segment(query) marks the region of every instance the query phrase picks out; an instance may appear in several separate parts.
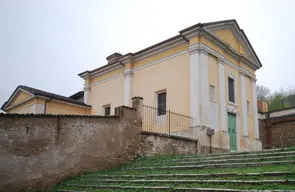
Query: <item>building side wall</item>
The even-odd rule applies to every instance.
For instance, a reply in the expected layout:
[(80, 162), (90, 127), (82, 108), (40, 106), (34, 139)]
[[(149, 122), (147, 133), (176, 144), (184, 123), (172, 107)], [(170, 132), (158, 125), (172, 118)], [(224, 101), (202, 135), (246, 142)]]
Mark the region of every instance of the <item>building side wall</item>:
[(28, 101), (14, 107), (7, 110), (6, 112), (9, 113), (23, 113), (21, 114), (28, 113), (34, 113), (34, 108), (36, 103), (36, 99), (32, 99)]
[(115, 107), (117, 107), (123, 105), (124, 99), (124, 77), (122, 73), (119, 77), (112, 79), (106, 80), (102, 82), (97, 82), (97, 84), (96, 85), (92, 85), (91, 90), (89, 97), (89, 103), (92, 107), (91, 110), (91, 114), (96, 115), (104, 115), (104, 110), (103, 106), (108, 105), (112, 106), (111, 107), (111, 116), (112, 114), (113, 116)]
[(88, 108), (78, 106), (65, 103), (63, 103), (55, 101), (50, 101), (46, 103), (46, 114), (88, 114), (90, 113), (90, 109)]
[(140, 96), (144, 98), (144, 104), (147, 105), (156, 107), (156, 93), (160, 91), (166, 91), (167, 95), (167, 109), (184, 115), (189, 115), (190, 108), (189, 97), (189, 55), (186, 53), (170, 59), (168, 59), (163, 61), (149, 67), (144, 68), (139, 70), (134, 69), (133, 78), (133, 92), (132, 96)]

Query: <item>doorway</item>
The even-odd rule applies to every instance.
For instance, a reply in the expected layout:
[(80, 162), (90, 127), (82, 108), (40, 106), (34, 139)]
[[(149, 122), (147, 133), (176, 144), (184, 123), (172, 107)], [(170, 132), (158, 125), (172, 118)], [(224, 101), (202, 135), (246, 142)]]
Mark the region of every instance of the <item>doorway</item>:
[(236, 115), (231, 113), (228, 113), (228, 130), (230, 141), (230, 150), (233, 151), (237, 151), (237, 143), (236, 139), (237, 141), (236, 134)]

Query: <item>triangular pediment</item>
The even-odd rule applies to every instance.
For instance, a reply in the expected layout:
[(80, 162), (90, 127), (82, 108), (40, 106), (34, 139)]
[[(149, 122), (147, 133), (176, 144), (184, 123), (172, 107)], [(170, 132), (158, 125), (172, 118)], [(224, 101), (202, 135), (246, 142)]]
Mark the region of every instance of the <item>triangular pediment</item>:
[(11, 96), (6, 104), (5, 108), (13, 106), (23, 102), (33, 97), (34, 95), (19, 88), (17, 88)]
[(245, 34), (242, 29), (240, 29), (236, 21), (234, 20), (230, 20), (228, 21), (219, 22), (213, 23), (207, 23), (204, 28), (211, 33), (231, 46), (232, 50), (233, 49), (240, 54), (245, 56), (248, 59), (252, 61), (257, 64), (258, 67), (261, 67), (261, 64), (254, 50)]

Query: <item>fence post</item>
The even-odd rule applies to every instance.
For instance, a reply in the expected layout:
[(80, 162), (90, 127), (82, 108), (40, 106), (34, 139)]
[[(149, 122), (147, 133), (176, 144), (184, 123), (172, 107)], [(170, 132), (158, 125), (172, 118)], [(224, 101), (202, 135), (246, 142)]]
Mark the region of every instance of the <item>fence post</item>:
[(170, 108), (168, 112), (169, 116), (168, 118), (169, 124), (169, 136), (171, 132), (170, 128), (171, 130), (170, 125)]
[(137, 112), (139, 117), (142, 118), (143, 116), (143, 98), (141, 97), (133, 97), (132, 100), (132, 107), (136, 109)]

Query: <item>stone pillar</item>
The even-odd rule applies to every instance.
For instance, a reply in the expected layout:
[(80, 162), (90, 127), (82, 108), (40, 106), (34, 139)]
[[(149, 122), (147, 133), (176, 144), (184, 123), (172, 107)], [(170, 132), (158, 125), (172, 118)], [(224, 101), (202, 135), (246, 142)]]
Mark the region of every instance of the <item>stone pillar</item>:
[(199, 93), (200, 91), (200, 79), (199, 75), (200, 71), (199, 62), (199, 55), (198, 50), (197, 50), (195, 45), (189, 47), (190, 61), (190, 115), (193, 119), (191, 122), (191, 127), (200, 126), (200, 97)]
[(143, 116), (143, 109), (144, 111), (143, 106), (143, 98), (141, 97), (133, 97), (132, 100), (132, 106), (137, 112), (139, 118), (142, 118)]
[(247, 106), (247, 102), (246, 95), (247, 95), (246, 91), (245, 78), (243, 74), (241, 72), (240, 74), (241, 90), (241, 101), (242, 107), (241, 111), (242, 115), (243, 134), (244, 136), (248, 136), (248, 126), (247, 119), (248, 121)]
[(132, 83), (133, 73), (133, 69), (131, 68), (125, 68), (124, 73), (124, 105), (127, 106), (131, 107), (131, 103), (132, 89)]
[(222, 59), (218, 59), (219, 71), (219, 95), (220, 101), (219, 99), (220, 107), (219, 106), (220, 114), (220, 130), (225, 131), (227, 131), (226, 124), (226, 116), (225, 99), (225, 84), (224, 61)]
[(259, 139), (259, 131), (258, 118), (257, 103), (256, 88), (256, 79), (252, 79), (252, 84), (253, 100), (253, 112), (254, 128), (255, 138), (258, 139)]
[(90, 105), (90, 96), (91, 90), (90, 83), (88, 79), (85, 80), (84, 89), (83, 87), (84, 91), (84, 103)]

